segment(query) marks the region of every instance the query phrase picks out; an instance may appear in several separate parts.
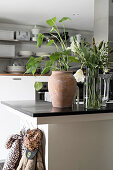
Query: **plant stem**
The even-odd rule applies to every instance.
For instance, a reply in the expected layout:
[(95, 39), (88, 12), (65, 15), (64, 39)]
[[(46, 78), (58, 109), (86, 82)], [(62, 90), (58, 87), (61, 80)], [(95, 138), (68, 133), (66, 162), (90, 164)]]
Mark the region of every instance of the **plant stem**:
[(60, 35), (59, 30), (56, 24), (55, 23), (56, 29), (55, 30), (59, 37), (61, 41), (61, 45), (63, 50), (67, 49), (66, 48), (66, 47)]
[(66, 35), (65, 26), (63, 22), (62, 22), (64, 30), (65, 41), (65, 45), (67, 49), (67, 42)]
[(51, 33), (49, 34), (56, 38), (59, 42), (60, 44), (60, 40), (57, 38), (58, 37), (53, 34)]

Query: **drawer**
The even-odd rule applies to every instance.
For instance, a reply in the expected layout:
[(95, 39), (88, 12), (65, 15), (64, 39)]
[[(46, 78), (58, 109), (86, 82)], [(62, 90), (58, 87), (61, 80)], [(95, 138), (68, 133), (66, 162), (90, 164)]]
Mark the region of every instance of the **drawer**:
[(1, 76), (0, 79), (0, 101), (9, 100), (34, 100), (35, 98), (35, 91), (34, 86), (35, 80), (33, 76), (29, 77), (25, 76)]

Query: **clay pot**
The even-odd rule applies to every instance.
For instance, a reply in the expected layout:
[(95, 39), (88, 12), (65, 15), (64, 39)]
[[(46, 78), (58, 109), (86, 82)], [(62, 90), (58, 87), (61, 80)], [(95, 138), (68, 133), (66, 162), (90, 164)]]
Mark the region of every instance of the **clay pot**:
[(72, 73), (73, 72), (67, 71), (52, 71), (52, 74), (49, 79), (48, 83), (48, 87), (52, 101), (52, 103), (53, 107), (57, 107), (61, 108), (68, 107), (72, 107), (72, 103), (75, 95), (76, 89), (76, 81)]

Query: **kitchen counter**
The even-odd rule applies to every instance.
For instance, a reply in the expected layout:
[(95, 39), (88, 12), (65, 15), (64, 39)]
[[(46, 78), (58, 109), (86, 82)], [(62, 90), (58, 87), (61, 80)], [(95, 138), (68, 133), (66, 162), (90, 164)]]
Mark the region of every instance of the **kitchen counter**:
[(32, 101), (27, 100), (29, 101), (2, 101), (2, 105), (3, 104), (12, 108), (23, 113), (32, 117), (47, 117), (60, 116), (77, 115), (94, 114), (98, 114), (107, 113), (105, 114), (112, 113), (113, 115), (113, 104), (111, 103), (107, 104), (106, 107), (102, 107), (101, 109), (91, 109), (89, 110), (85, 109), (83, 104), (78, 104), (80, 105), (74, 104), (72, 108), (62, 108), (64, 109), (58, 108), (53, 108), (51, 102), (47, 102), (43, 101), (38, 102), (31, 100)]

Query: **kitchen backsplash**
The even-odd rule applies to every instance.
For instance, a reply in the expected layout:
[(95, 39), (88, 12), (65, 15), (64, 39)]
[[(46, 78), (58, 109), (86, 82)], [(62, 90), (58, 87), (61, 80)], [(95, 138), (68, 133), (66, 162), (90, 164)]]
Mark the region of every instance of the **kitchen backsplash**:
[[(42, 45), (39, 49), (38, 47), (37, 49), (36, 42), (12, 42), (4, 41), (0, 41), (0, 44), (11, 45), (15, 45), (15, 56), (18, 56), (18, 52), (21, 51), (30, 51), (35, 52), (33, 53), (40, 52), (51, 53), (55, 51), (57, 49), (53, 46), (48, 48), (47, 49), (46, 44)], [(11, 59), (6, 58), (2, 59), (0, 57), (0, 73), (4, 73), (6, 69), (7, 65), (12, 65), (15, 61), (19, 63), (19, 65), (25, 65), (28, 60), (28, 58), (22, 58), (18, 59), (14, 58), (15, 59), (11, 58)], [(33, 26), (27, 25), (16, 25), (12, 24), (0, 23), (0, 30), (18, 31), (29, 31), (31, 32), (32, 28), (33, 30), (34, 24)], [(67, 29), (68, 33), (69, 33), (69, 37), (70, 37), (77, 34), (81, 34), (83, 38), (85, 38), (86, 41), (91, 42), (92, 36), (93, 36), (93, 32), (89, 31), (84, 31), (71, 29)], [(49, 28), (41, 27), (42, 26), (37, 26), (40, 30), (41, 33), (45, 33), (49, 32)], [(76, 65), (75, 63), (75, 66), (78, 66), (78, 64)], [(62, 28), (61, 31), (62, 32), (63, 32)], [(73, 67), (73, 64), (72, 65)]]

